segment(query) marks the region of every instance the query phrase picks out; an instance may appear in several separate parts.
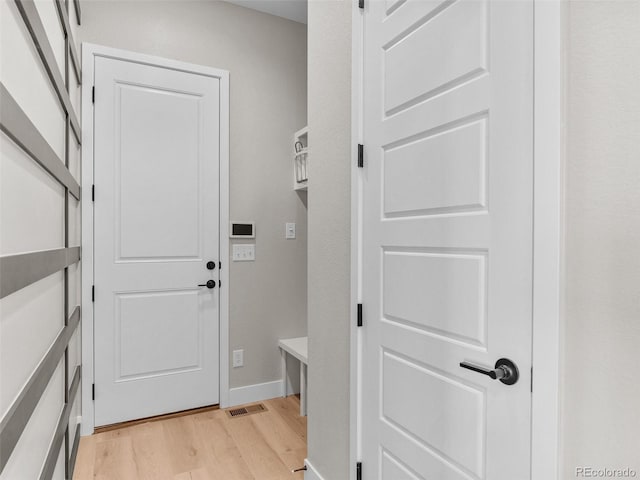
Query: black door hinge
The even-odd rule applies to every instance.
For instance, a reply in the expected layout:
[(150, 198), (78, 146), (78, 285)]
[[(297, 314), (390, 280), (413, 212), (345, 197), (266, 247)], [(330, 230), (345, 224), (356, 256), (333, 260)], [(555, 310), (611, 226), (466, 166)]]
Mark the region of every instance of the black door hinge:
[(364, 9), (364, 0), (358, 0), (358, 5), (360, 9)]
[(93, 303), (95, 300), (95, 287), (93, 284), (92, 286), (91, 299)]
[(356, 467), (356, 479), (358, 480), (362, 480), (362, 462), (357, 462)]
[(358, 144), (358, 157), (357, 164), (359, 168), (363, 168), (364, 164), (364, 145), (362, 144)]
[(95, 384), (92, 384), (92, 400), (95, 400)]
[(92, 89), (92, 103), (95, 104), (95, 86), (93, 86)]
[(357, 326), (359, 327), (363, 326), (363, 305), (360, 303), (358, 303), (357, 306)]
[(95, 185), (92, 185), (91, 194), (91, 198), (93, 203), (95, 200)]
[(532, 394), (533, 390), (533, 367), (531, 367), (531, 373), (530, 371), (531, 376), (530, 385), (530, 390)]

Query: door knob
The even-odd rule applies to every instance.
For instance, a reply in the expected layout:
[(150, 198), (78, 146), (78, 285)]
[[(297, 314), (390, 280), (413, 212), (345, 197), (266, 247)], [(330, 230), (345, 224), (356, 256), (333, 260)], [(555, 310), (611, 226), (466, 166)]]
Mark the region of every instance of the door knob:
[(500, 380), (503, 384), (512, 385), (518, 381), (519, 375), (518, 369), (514, 362), (505, 358), (500, 358), (495, 364), (494, 369), (489, 369), (466, 362), (460, 362), (460, 367), (467, 369), (486, 375), (495, 380)]
[(216, 265), (214, 261), (208, 261), (206, 265), (206, 268), (209, 270), (214, 270)]
[(210, 289), (211, 289), (215, 288), (216, 284), (217, 283), (213, 280), (209, 280), (204, 284), (200, 284), (197, 286), (205, 286)]

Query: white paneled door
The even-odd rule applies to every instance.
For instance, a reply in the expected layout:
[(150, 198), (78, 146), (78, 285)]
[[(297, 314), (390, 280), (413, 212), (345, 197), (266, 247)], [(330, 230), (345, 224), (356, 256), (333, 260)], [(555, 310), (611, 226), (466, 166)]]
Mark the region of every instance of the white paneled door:
[(533, 1), (465, 0), (451, 1), (399, 0), (366, 2), (364, 17), (364, 59), (363, 284), (362, 471), (364, 479), (523, 480), (530, 478), (533, 150)]
[(97, 56), (95, 62), (95, 155), (94, 166), (95, 188), (94, 216), (95, 220), (95, 424), (98, 426), (219, 403), (219, 267), (220, 82), (217, 78), (151, 65)]

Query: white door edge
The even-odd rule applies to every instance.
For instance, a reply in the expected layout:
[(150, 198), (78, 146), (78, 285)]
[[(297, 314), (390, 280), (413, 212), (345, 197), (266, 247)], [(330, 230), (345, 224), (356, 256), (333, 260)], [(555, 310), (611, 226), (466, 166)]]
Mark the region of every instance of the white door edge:
[[(560, 324), (561, 318), (563, 233), (562, 226), (564, 186), (563, 179), (563, 123), (564, 113), (562, 99), (564, 76), (562, 63), (565, 8), (563, 2), (534, 1), (534, 228), (533, 251), (533, 331), (532, 346), (533, 366), (531, 469), (531, 480), (558, 480), (560, 464)], [(357, 165), (358, 145), (362, 138), (363, 11), (354, 3), (352, 9), (352, 82), (351, 229), (351, 289), (350, 390), (350, 480), (356, 480), (356, 463), (361, 457), (361, 340), (357, 325), (356, 306), (361, 300), (361, 277), (362, 233), (361, 220), (362, 174)]]
[[(87, 43), (82, 43), (82, 65), (85, 80), (82, 86), (82, 184), (81, 195), (85, 206), (92, 206), (91, 186), (94, 182), (94, 154), (93, 150), (94, 136), (94, 125), (92, 95), (92, 89), (94, 82), (94, 58), (100, 56), (156, 66), (218, 78), (220, 82), (220, 207), (219, 246), (221, 254), (222, 268), (219, 273), (221, 282), (223, 286), (220, 290), (219, 349), (219, 383), (220, 405), (223, 409), (229, 405), (229, 363), (228, 359), (229, 327), (229, 267), (228, 262), (229, 240), (228, 232), (229, 218), (229, 71), (118, 49)], [(82, 403), (82, 413), (81, 436), (92, 435), (95, 427), (94, 416), (94, 403), (92, 399), (92, 385), (94, 381), (94, 316), (92, 299), (94, 242), (93, 229), (94, 224), (93, 209), (84, 207), (82, 211), (82, 256), (81, 260), (82, 272), (82, 383), (81, 387)]]
[(534, 194), (533, 335), (532, 354), (533, 358), (532, 433), (532, 480), (556, 480), (560, 478), (560, 406), (561, 304), (563, 293), (563, 236), (564, 158), (563, 150), (564, 126), (563, 92), (564, 86), (563, 62), (565, 3), (560, 1), (534, 0)]
[(363, 69), (364, 65), (363, 50), (364, 22), (363, 11), (354, 1), (352, 9), (352, 80), (351, 88), (352, 92), (351, 113), (352, 117), (351, 140), (352, 144), (351, 165), (351, 308), (350, 323), (351, 327), (350, 350), (350, 427), (349, 442), (350, 446), (349, 465), (349, 480), (356, 480), (356, 464), (362, 458), (361, 423), (362, 416), (361, 411), (362, 400), (361, 396), (362, 358), (361, 336), (357, 324), (357, 305), (362, 299), (362, 266), (361, 257), (363, 249), (362, 238), (362, 175), (357, 167), (358, 155), (358, 144), (362, 142), (363, 134)]

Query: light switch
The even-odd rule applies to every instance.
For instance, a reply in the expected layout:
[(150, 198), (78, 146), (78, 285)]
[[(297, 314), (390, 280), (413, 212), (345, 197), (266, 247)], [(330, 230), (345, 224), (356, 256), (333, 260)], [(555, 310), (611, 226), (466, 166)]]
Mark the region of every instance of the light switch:
[(233, 353), (232, 360), (232, 364), (233, 368), (243, 367), (244, 363), (243, 358), (244, 351), (245, 350), (241, 349), (239, 350), (234, 350)]
[(295, 239), (296, 237), (296, 224), (294, 223), (286, 223), (285, 230), (285, 238), (288, 239)]
[(241, 261), (255, 261), (255, 244), (234, 244), (232, 248), (232, 259), (234, 262)]

